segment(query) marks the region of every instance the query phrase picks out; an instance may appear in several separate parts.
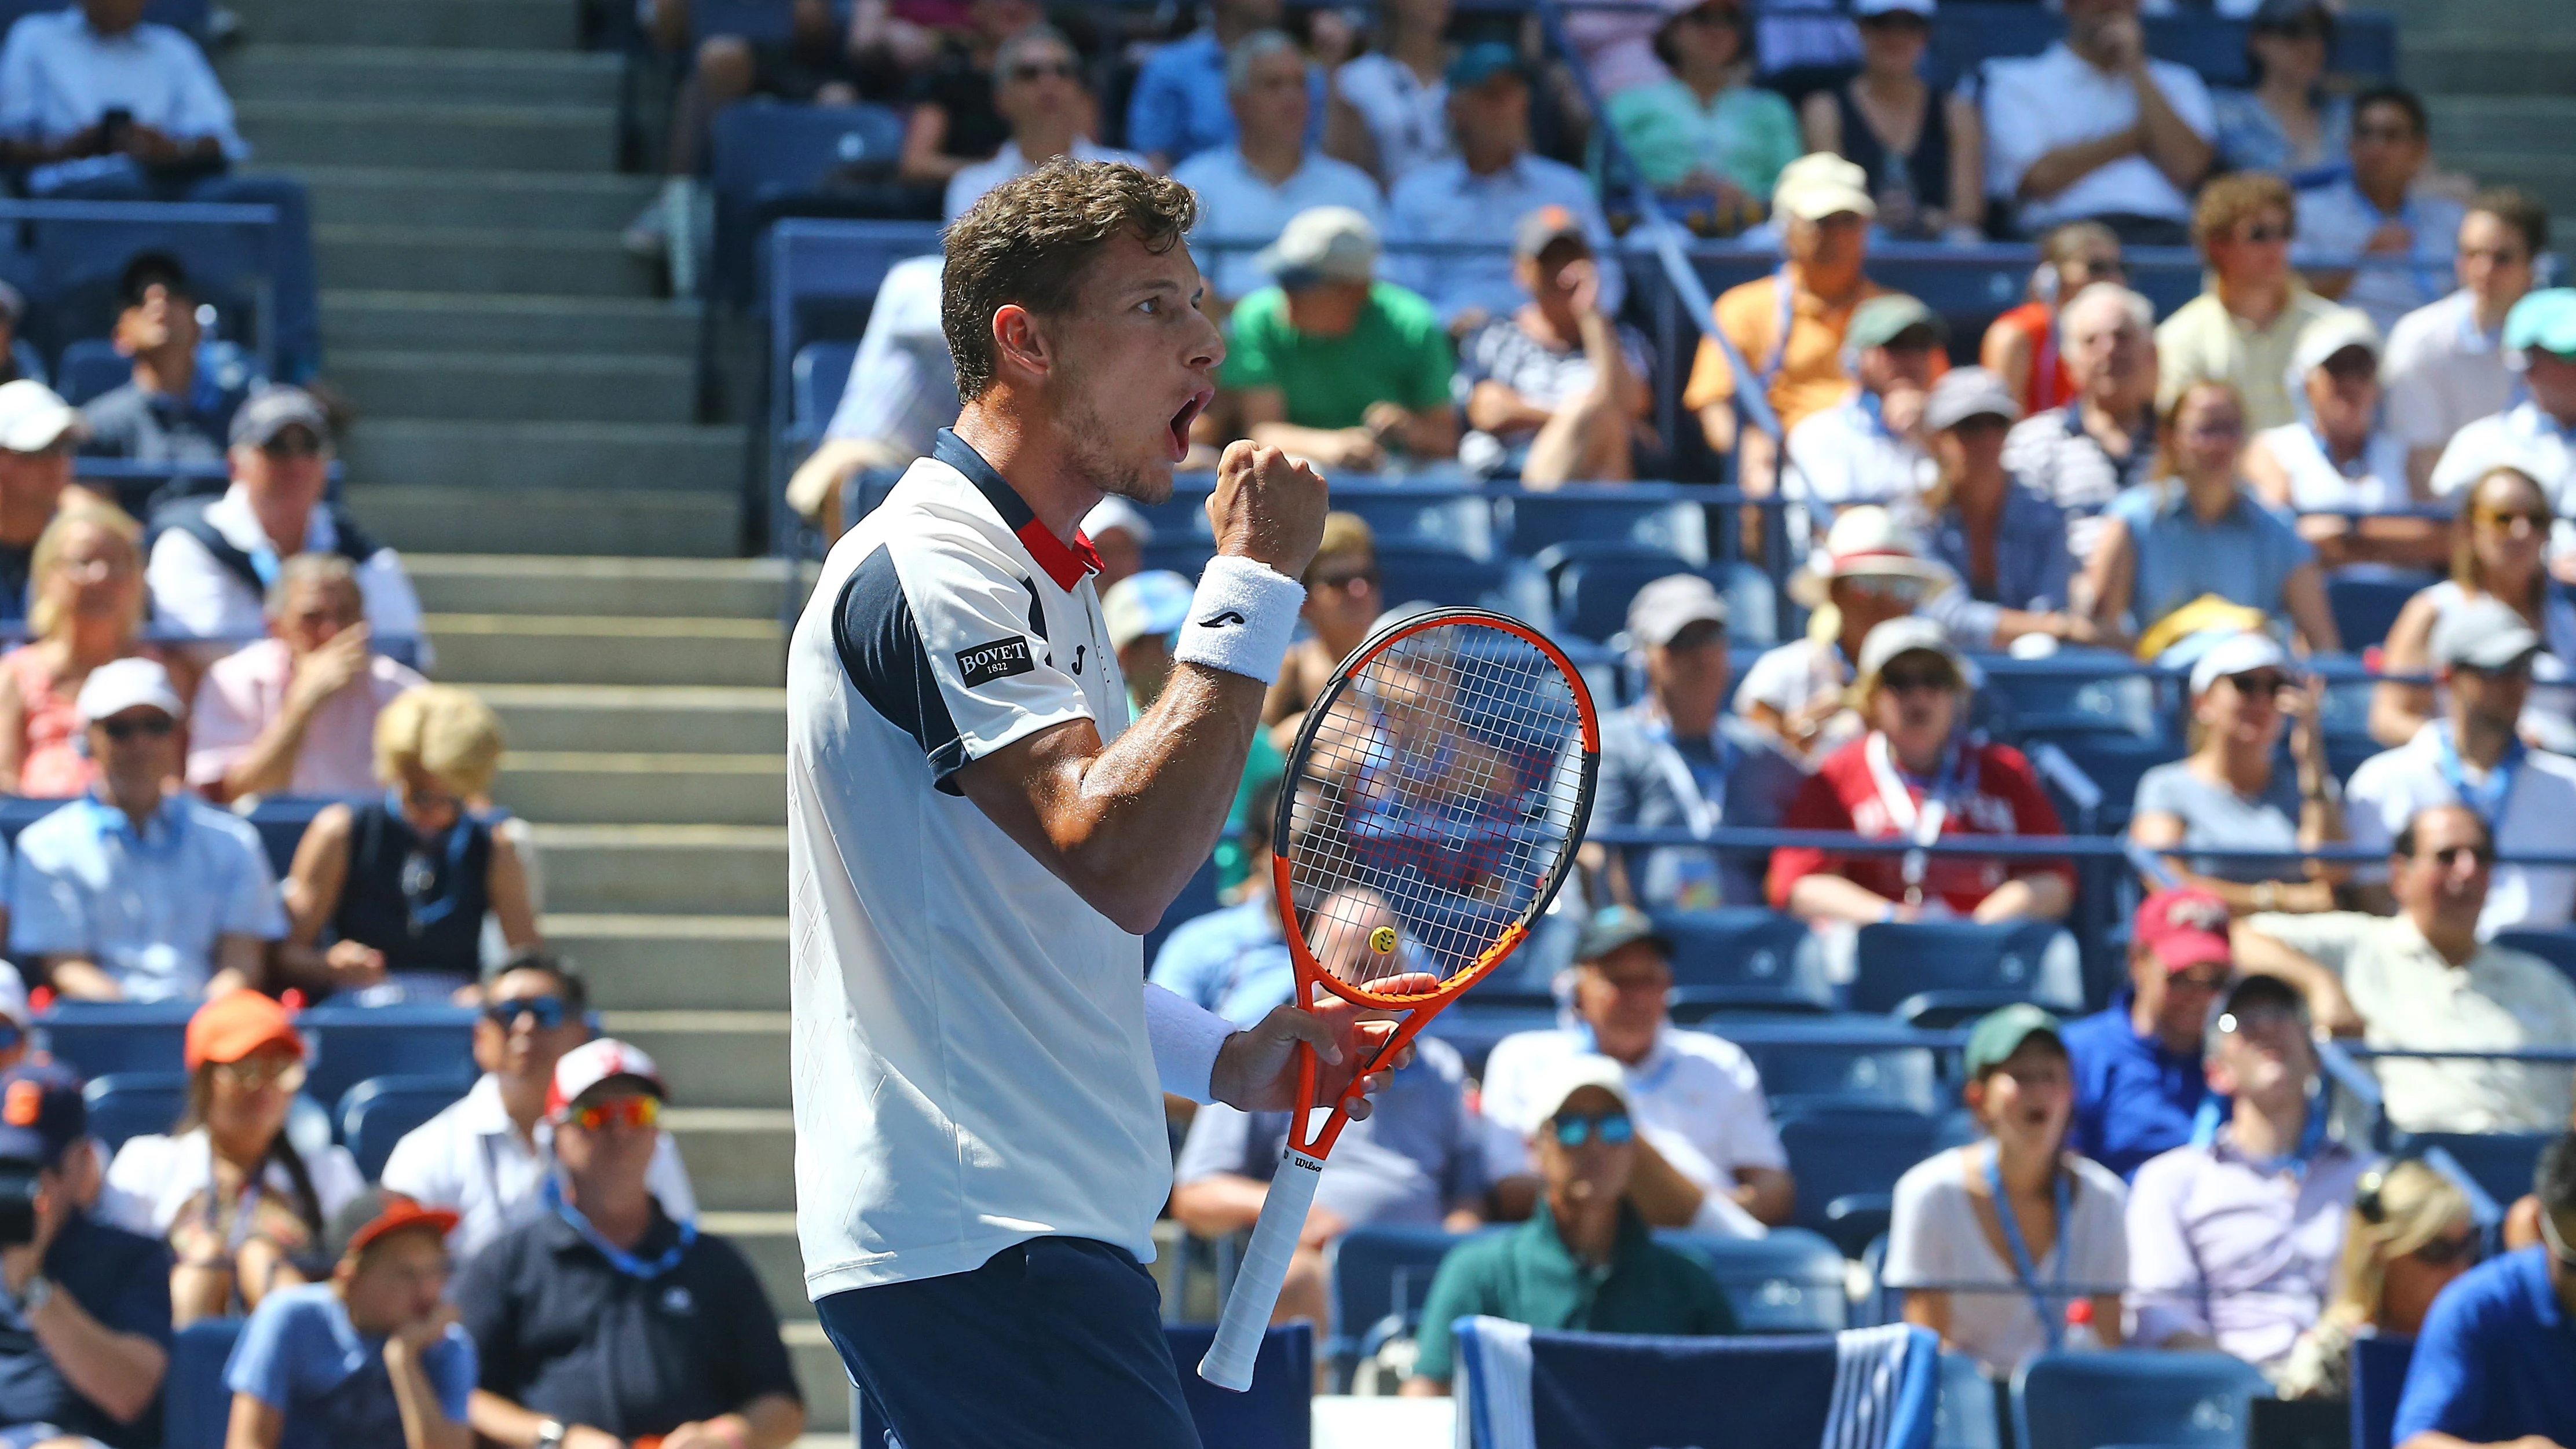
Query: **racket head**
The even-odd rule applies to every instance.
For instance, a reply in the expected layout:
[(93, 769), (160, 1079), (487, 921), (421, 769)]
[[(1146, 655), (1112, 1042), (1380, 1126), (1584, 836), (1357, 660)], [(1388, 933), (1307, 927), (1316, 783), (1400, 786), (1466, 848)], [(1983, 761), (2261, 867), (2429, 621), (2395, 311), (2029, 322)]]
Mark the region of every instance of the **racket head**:
[(1412, 1025), (1483, 978), (1526, 937), (1570, 872), (1589, 817), (1599, 768), (1599, 717), (1580, 673), (1556, 644), (1522, 621), (1485, 610), (1439, 609), (1401, 619), (1373, 633), (1337, 668), (1311, 708), (1288, 757), (1274, 825), (1273, 878), (1303, 1004), (1320, 988), (1357, 1005), (1416, 1012)]

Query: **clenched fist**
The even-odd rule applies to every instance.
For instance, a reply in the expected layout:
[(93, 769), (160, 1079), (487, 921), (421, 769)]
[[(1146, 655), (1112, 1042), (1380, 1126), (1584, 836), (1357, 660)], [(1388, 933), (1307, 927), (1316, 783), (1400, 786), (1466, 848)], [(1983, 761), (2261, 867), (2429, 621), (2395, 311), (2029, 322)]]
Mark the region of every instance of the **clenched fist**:
[(1206, 505), (1219, 554), (1251, 558), (1292, 579), (1300, 577), (1319, 545), (1329, 497), (1325, 480), (1307, 463), (1292, 459), (1278, 448), (1240, 440), (1227, 446), (1219, 464), (1217, 484)]

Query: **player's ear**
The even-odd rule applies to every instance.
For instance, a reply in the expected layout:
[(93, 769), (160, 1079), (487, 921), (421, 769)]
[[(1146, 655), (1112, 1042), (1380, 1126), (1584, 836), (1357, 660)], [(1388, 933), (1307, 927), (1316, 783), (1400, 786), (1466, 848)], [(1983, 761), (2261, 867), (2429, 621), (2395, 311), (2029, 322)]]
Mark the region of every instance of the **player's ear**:
[(1043, 375), (1050, 370), (1050, 353), (1037, 315), (1017, 303), (1006, 303), (996, 309), (991, 325), (995, 350), (996, 375), (1014, 371)]

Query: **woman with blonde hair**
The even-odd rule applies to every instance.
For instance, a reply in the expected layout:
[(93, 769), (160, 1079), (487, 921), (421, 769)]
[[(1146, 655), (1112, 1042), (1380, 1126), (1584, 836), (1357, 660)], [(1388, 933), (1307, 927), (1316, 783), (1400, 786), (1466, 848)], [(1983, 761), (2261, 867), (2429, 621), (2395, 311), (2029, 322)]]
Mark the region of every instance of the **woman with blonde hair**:
[(375, 737), (377, 774), (389, 786), (383, 799), (324, 808), (301, 839), (284, 891), (291, 926), (281, 964), (310, 988), (358, 992), (360, 1001), (437, 1000), (472, 994), (480, 973), (482, 922), (489, 911), (513, 953), (541, 945), (526, 863), (513, 839), (473, 805), (489, 795), (505, 744), (499, 720), (474, 694), (452, 686), (424, 685), (397, 695), (378, 716)]
[(96, 776), (96, 765), (80, 748), (75, 698), (94, 667), (128, 656), (162, 657), (138, 643), (146, 601), (142, 531), (133, 518), (109, 506), (91, 504), (70, 507), (57, 514), (36, 542), (30, 562), (30, 642), (0, 656), (0, 788), (29, 797), (71, 797), (85, 793)]
[(2409, 1159), (2375, 1170), (2361, 1178), (2346, 1229), (2334, 1294), (2315, 1326), (2303, 1334), (2280, 1370), (2276, 1386), (2283, 1398), (2349, 1398), (2351, 1345), (2358, 1337), (2381, 1334), (2412, 1339), (2440, 1291), (2478, 1261), (2479, 1237), (2467, 1199), (2458, 1186), (2420, 1160)]

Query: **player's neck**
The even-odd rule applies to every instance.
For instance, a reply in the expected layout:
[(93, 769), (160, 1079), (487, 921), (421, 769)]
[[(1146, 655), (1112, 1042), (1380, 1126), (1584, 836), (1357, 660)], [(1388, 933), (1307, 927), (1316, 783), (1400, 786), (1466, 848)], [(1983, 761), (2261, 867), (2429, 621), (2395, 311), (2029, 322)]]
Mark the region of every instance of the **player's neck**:
[(1066, 449), (1047, 447), (1044, 425), (998, 383), (985, 397), (964, 405), (953, 431), (975, 450), (1031, 509), (1042, 526), (1060, 540), (1070, 542), (1081, 518), (1104, 496), (1101, 489), (1065, 466)]

